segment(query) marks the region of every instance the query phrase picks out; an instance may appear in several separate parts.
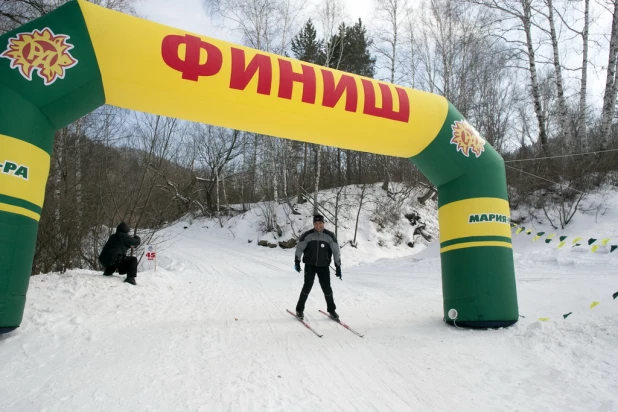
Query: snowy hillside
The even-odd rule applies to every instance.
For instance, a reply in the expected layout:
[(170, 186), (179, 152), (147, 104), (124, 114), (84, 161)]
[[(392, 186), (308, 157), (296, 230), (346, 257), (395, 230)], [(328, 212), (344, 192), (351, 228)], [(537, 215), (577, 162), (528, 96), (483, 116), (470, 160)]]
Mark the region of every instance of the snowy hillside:
[[(331, 279), (341, 319), (366, 335), (361, 339), (317, 312), (326, 306), (317, 281), (306, 306), (307, 321), (325, 336), (317, 338), (284, 310), (293, 309), (302, 285), (302, 276), (293, 270), (293, 249), (269, 249), (255, 245), (263, 236), (256, 230), (261, 218), (254, 213), (233, 219), (221, 228), (216, 221), (183, 221), (165, 230), (168, 242), (161, 246), (157, 272), (146, 266), (138, 275), (136, 288), (122, 282), (122, 277), (105, 278), (98, 272), (81, 270), (32, 277), (22, 328), (0, 338), (0, 411), (477, 411), (618, 411), (618, 300), (611, 297), (618, 289), (618, 253), (604, 246), (592, 254), (588, 245), (557, 247), (524, 232), (513, 236), (520, 312), (523, 317), (511, 328), (492, 330), (465, 330), (443, 324), (438, 238), (423, 250), (389, 242), (395, 232), (414, 229), (406, 219), (378, 233), (368, 214), (359, 224), (358, 248), (343, 246), (343, 280)], [(605, 192), (603, 215), (577, 214), (568, 229), (556, 232), (534, 221), (534, 231), (577, 237), (611, 238), (607, 245), (618, 244), (618, 192)], [(435, 228), (435, 204), (428, 204), (421, 219)], [(339, 242), (349, 241), (354, 221), (346, 221)], [(301, 213), (296, 230), (309, 227), (308, 210)], [(282, 224), (286, 214), (277, 212)]]
[[(420, 234), (415, 234), (415, 229), (422, 228), (422, 232), (436, 241), (439, 237), (437, 214), (437, 201), (429, 200), (422, 206), (416, 199), (424, 194), (424, 188), (408, 188), (399, 184), (391, 184), (391, 194), (386, 194), (380, 184), (366, 186), (363, 196), (363, 206), (359, 216), (356, 240), (356, 247), (352, 247), (356, 228), (356, 224), (362, 188), (354, 185), (336, 189), (320, 191), (318, 199), (320, 210), (326, 217), (325, 228), (334, 231), (334, 215), (337, 202), (339, 207), (338, 216), (339, 225), (337, 235), (342, 252), (343, 265), (348, 267), (362, 263), (374, 262), (379, 259), (410, 256), (421, 252), (430, 243)], [(261, 239), (273, 244), (295, 238), (307, 230), (312, 229), (313, 206), (310, 202), (292, 205), (298, 214), (294, 214), (287, 204), (280, 204), (273, 208), (273, 203), (262, 203), (255, 205), (246, 213), (230, 219), (203, 221), (183, 220), (183, 226), (197, 225), (215, 237), (233, 239), (239, 242), (257, 244)], [(276, 234), (276, 230), (265, 231), (265, 220), (272, 216), (276, 216), (277, 224), (281, 230), (281, 235)], [(416, 215), (419, 219), (411, 222), (404, 215)]]

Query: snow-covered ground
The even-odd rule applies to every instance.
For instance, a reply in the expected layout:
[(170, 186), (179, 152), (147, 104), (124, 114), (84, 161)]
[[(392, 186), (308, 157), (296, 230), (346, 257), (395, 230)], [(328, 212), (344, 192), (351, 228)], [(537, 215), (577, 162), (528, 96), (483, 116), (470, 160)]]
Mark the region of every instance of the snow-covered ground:
[[(222, 228), (205, 221), (181, 222), (165, 230), (169, 242), (161, 246), (158, 271), (147, 268), (138, 275), (136, 288), (122, 282), (123, 277), (105, 278), (98, 272), (82, 270), (32, 277), (23, 325), (11, 334), (0, 336), (0, 411), (448, 411), (618, 411), (618, 300), (611, 297), (618, 289), (618, 251), (610, 254), (606, 247), (592, 254), (584, 247), (560, 249), (522, 234), (514, 236), (517, 282), (521, 319), (515, 326), (496, 330), (465, 330), (443, 324), (440, 272), (437, 241), (416, 255), (414, 249), (367, 241), (374, 233), (365, 218), (358, 248), (343, 247), (343, 281), (332, 278), (338, 311), (344, 321), (366, 335), (361, 339), (317, 312), (326, 306), (317, 281), (307, 305), (306, 318), (325, 337), (317, 338), (284, 310), (293, 309), (302, 284), (302, 276), (293, 270), (293, 250), (258, 248), (254, 222), (248, 215)], [(572, 225), (560, 234), (618, 240), (618, 192), (608, 193), (603, 216), (577, 215)], [(300, 216), (299, 226), (310, 224), (307, 216)], [(548, 227), (534, 223), (540, 232)], [(601, 303), (589, 310), (593, 300)], [(341, 233), (342, 242), (350, 235)], [(566, 320), (561, 315), (573, 312)]]

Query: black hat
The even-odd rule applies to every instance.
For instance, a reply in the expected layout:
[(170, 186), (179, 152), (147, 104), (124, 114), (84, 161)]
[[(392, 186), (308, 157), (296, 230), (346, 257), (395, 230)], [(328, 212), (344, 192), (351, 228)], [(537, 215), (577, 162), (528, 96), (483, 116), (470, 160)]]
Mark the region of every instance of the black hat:
[(322, 215), (318, 214), (316, 215), (314, 215), (313, 220), (314, 224), (316, 222), (324, 222), (324, 217)]
[(131, 229), (130, 228), (125, 222), (121, 222), (117, 227), (117, 232), (129, 233)]

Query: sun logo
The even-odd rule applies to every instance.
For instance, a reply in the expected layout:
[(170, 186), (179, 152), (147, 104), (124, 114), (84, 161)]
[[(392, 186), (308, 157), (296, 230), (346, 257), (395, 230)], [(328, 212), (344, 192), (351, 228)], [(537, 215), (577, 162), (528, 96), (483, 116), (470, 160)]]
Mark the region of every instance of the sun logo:
[(469, 157), (470, 150), (475, 154), (477, 158), (484, 152), (484, 146), (486, 142), (479, 134), (477, 130), (465, 120), (462, 121), (455, 121), (451, 127), (453, 132), (453, 136), (449, 143), (457, 145), (457, 151), (461, 151), (466, 157)]
[(6, 50), (0, 56), (11, 60), (10, 68), (18, 68), (22, 76), (31, 82), (33, 71), (38, 71), (38, 75), (44, 80), (45, 87), (52, 84), (59, 78), (64, 79), (66, 70), (75, 66), (78, 62), (69, 52), (74, 46), (65, 41), (70, 38), (68, 35), (56, 35), (47, 27), (40, 31), (36, 30), (29, 33), (20, 33), (15, 37), (10, 39)]

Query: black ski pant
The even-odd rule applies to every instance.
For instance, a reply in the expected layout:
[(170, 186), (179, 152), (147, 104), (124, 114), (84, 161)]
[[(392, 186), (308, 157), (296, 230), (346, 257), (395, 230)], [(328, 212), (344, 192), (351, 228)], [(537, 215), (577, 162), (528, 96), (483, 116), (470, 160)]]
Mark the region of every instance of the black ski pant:
[(112, 274), (117, 270), (120, 275), (126, 274), (128, 278), (129, 277), (137, 277), (137, 272), (138, 262), (136, 256), (120, 256), (115, 264), (111, 266), (105, 267), (105, 274)]
[(304, 312), (306, 302), (313, 286), (316, 274), (317, 274), (320, 285), (324, 294), (327, 305), (327, 310), (328, 312), (336, 310), (336, 306), (334, 302), (333, 293), (330, 282), (330, 276), (329, 267), (318, 267), (311, 265), (305, 265), (304, 272), (304, 283), (296, 308), (297, 312)]

